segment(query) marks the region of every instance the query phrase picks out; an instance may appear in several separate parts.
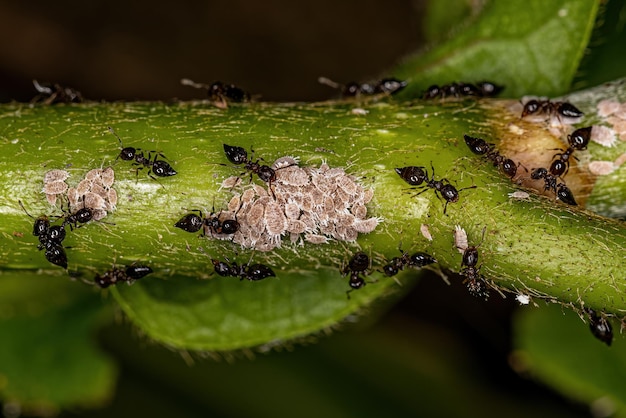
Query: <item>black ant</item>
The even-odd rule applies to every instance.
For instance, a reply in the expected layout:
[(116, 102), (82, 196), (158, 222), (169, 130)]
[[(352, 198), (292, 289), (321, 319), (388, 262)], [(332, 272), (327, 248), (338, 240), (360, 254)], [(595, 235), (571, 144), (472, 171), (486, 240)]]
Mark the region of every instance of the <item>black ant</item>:
[(238, 146), (231, 146), (223, 143), (223, 146), (226, 156), (230, 162), (236, 165), (244, 164), (244, 169), (250, 172), (251, 179), (253, 174), (257, 174), (260, 179), (265, 182), (271, 184), (276, 178), (276, 174), (274, 169), (267, 165), (263, 165), (259, 164), (260, 158), (253, 162), (248, 157), (247, 151), (243, 148)]
[(448, 203), (456, 203), (459, 199), (459, 192), (466, 189), (476, 188), (476, 185), (457, 190), (447, 179), (434, 180), (435, 172), (434, 168), (431, 162), (432, 175), (429, 180), (427, 170), (423, 167), (410, 166), (401, 168), (395, 168), (395, 170), (405, 182), (411, 185), (419, 185), (425, 182), (424, 189), (416, 194), (416, 196), (424, 192), (430, 188), (434, 190), (437, 197), (442, 197), (446, 202), (444, 206), (444, 215), (446, 212)]
[(69, 212), (68, 213), (62, 223), (63, 227), (69, 223), (71, 229), (77, 228), (80, 226), (77, 224), (84, 224), (92, 220), (94, 215), (94, 210), (88, 207), (84, 207), (73, 213)]
[(49, 218), (45, 215), (35, 218), (26, 210), (20, 199), (18, 202), (26, 214), (30, 217), (35, 220), (33, 227), (33, 235), (37, 237), (39, 241), (38, 248), (40, 250), (45, 249), (45, 258), (51, 263), (67, 269), (67, 257), (64, 249), (62, 243), (66, 236), (66, 231), (64, 225), (57, 225), (51, 226)]
[(460, 274), (465, 277), (462, 283), (465, 284), (469, 292), (472, 296), (482, 298), (486, 301), (489, 297), (489, 292), (486, 281), (480, 273), (481, 265), (477, 267), (478, 259), (478, 251), (477, 249), (482, 243), (486, 229), (484, 227), (481, 242), (478, 246), (471, 246), (465, 249), (463, 253)]
[(401, 256), (392, 258), (389, 263), (382, 267), (383, 272), (387, 277), (395, 276), (398, 272), (402, 270), (407, 266), (416, 268), (420, 268), (438, 262), (435, 258), (424, 252), (417, 252), (411, 255), (399, 248)]
[(393, 95), (406, 87), (409, 83), (393, 78), (386, 78), (374, 83), (364, 83), (360, 84), (355, 82), (350, 82), (344, 85), (333, 81), (325, 77), (319, 77), (318, 82), (332, 88), (341, 90), (341, 95), (344, 97), (355, 97), (360, 95), (371, 96), (379, 94)]
[(361, 251), (359, 251), (353, 255), (346, 266), (341, 269), (341, 273), (343, 276), (350, 275), (349, 284), (351, 289), (347, 291), (348, 298), (350, 292), (354, 290), (359, 289), (366, 285), (365, 279), (360, 275), (362, 274), (366, 275), (369, 274), (368, 270), (370, 266), (370, 259), (368, 255)]
[(480, 155), (492, 161), (494, 166), (500, 168), (508, 177), (513, 178), (517, 173), (517, 168), (522, 165), (520, 163), (516, 164), (514, 161), (501, 155), (495, 148), (494, 144), (488, 143), (481, 138), (472, 137), (468, 135), (464, 135), (464, 139), (467, 145), (474, 154)]
[(139, 148), (129, 147), (124, 147), (121, 139), (111, 127), (108, 127), (109, 131), (118, 139), (122, 148), (120, 153), (117, 158), (119, 158), (125, 161), (134, 161), (133, 165), (140, 165), (139, 169), (146, 167), (149, 169), (148, 174), (151, 178), (155, 179), (152, 174), (159, 177), (168, 177), (178, 174), (165, 160), (158, 160), (158, 157), (165, 158), (164, 155), (155, 151), (149, 151), (147, 157), (144, 156), (144, 152)]
[(525, 103), (522, 111), (521, 118), (531, 115), (545, 114), (543, 115), (562, 117), (575, 119), (581, 117), (585, 114), (569, 102), (552, 102), (549, 100), (539, 100), (533, 99)]
[(43, 104), (50, 105), (60, 103), (78, 103), (83, 102), (83, 98), (80, 92), (72, 88), (62, 86), (59, 84), (40, 84), (37, 80), (33, 80), (33, 85), (39, 94), (32, 99), (31, 103), (43, 102)]
[(599, 340), (610, 346), (612, 342), (613, 338), (613, 334), (612, 327), (609, 321), (603, 316), (597, 314), (594, 310), (590, 308), (586, 308), (585, 311), (587, 312), (589, 319), (589, 327), (593, 335)]
[(214, 103), (216, 107), (224, 109), (228, 107), (228, 102), (240, 103), (249, 102), (251, 98), (249, 93), (238, 87), (232, 84), (228, 84), (220, 81), (217, 81), (209, 85), (195, 82), (189, 79), (182, 79), (181, 84), (201, 89), (206, 89), (209, 100)]
[(193, 233), (198, 231), (204, 227), (209, 230), (213, 234), (233, 234), (237, 232), (240, 226), (237, 221), (228, 219), (220, 222), (219, 214), (216, 216), (213, 211), (210, 216), (204, 217), (200, 210), (195, 210), (199, 214), (191, 213), (186, 215), (177, 222), (176, 222), (174, 226), (184, 230), (184, 231)]
[(263, 264), (258, 263), (254, 264), (239, 265), (235, 262), (230, 263), (212, 259), (212, 263), (217, 274), (224, 277), (238, 277), (242, 280), (246, 279), (250, 281), (258, 281), (270, 277), (275, 277), (275, 274), (271, 268)]
[(578, 205), (570, 189), (563, 183), (558, 183), (558, 177), (549, 173), (547, 169), (543, 168), (535, 168), (531, 173), (531, 179), (536, 180), (543, 179), (545, 183), (544, 190), (553, 190), (557, 198), (567, 204), (572, 205)]
[(100, 275), (96, 275), (94, 280), (97, 285), (102, 288), (106, 288), (119, 282), (126, 282), (130, 284), (136, 280), (140, 279), (153, 272), (153, 271), (150, 267), (141, 265), (129, 265), (131, 266), (115, 267)]
[(450, 97), (474, 96), (477, 97), (493, 97), (498, 95), (502, 91), (504, 87), (495, 84), (495, 83), (485, 81), (474, 84), (470, 83), (453, 83), (441, 86), (433, 85), (428, 88), (423, 95), (423, 99), (430, 99)]
[(551, 165), (549, 171), (554, 176), (563, 176), (569, 171), (569, 159), (575, 150), (582, 150), (586, 149), (590, 139), (591, 127), (586, 127), (575, 130), (572, 134), (567, 136), (569, 146), (566, 150), (556, 149), (564, 152), (553, 155), (554, 160)]

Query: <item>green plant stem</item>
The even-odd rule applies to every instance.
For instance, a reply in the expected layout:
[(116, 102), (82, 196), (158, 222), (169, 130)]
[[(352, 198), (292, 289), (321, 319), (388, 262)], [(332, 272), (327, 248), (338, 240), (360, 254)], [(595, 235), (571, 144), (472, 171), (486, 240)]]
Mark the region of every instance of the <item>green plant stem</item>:
[[(41, 191), (44, 172), (57, 167), (70, 171), (69, 184), (75, 184), (91, 169), (112, 164), (116, 173), (117, 209), (104, 219), (69, 232), (66, 242), (70, 275), (87, 280), (116, 264), (146, 263), (156, 271), (151, 277), (113, 291), (125, 311), (151, 335), (170, 344), (199, 349), (226, 349), (303, 335), (332, 324), (398, 285), (378, 271), (380, 267), (398, 254), (399, 245), (408, 252), (425, 251), (435, 256), (444, 271), (460, 272), (462, 255), (454, 248), (453, 233), (456, 224), (466, 228), (470, 245), (479, 246), (481, 272), (495, 288), (580, 307), (584, 305), (615, 314), (625, 310), (623, 272), (626, 243), (625, 224), (533, 194), (522, 202), (507, 196), (519, 188), (490, 164), (471, 153), (462, 140), (465, 133), (494, 139), (505, 118), (520, 119), (507, 111), (508, 102), (381, 102), (358, 103), (367, 115), (353, 115), (354, 103), (296, 104), (254, 104), (222, 110), (205, 103), (122, 103), (40, 107), (13, 104), (0, 107), (1, 130), (0, 181), (2, 246), (0, 252), (1, 275), (8, 276), (30, 272), (58, 275), (62, 270), (46, 261), (31, 233), (33, 221), (19, 208), (20, 199), (32, 215), (62, 215), (61, 210), (50, 207)], [(335, 241), (324, 245), (284, 243), (282, 248), (266, 252), (245, 250), (232, 243), (201, 238), (172, 227), (190, 209), (224, 208), (233, 192), (219, 188), (222, 180), (242, 171), (227, 164), (222, 143), (254, 149), (255, 155), (268, 162), (285, 155), (298, 156), (302, 166), (319, 166), (324, 160), (332, 167), (342, 167), (375, 193), (367, 214), (385, 219), (373, 233), (361, 235), (356, 244)], [(166, 335), (188, 329), (188, 336), (166, 337), (155, 316), (166, 315), (173, 299), (188, 307), (220, 294), (220, 312), (229, 312), (224, 300), (255, 300), (263, 307), (271, 306), (276, 317), (294, 315), (274, 309), (278, 306), (311, 306), (311, 312), (300, 312), (303, 318), (321, 306), (317, 321), (263, 328), (266, 332), (249, 338), (242, 326), (235, 342), (225, 338), (214, 344), (190, 337), (203, 321), (180, 317)], [(220, 280), (213, 276), (210, 258), (227, 258), (246, 263), (250, 258), (273, 267), (279, 279), (244, 287), (237, 281)], [(111, 125), (126, 145), (161, 152), (178, 172), (177, 176), (153, 180), (142, 170), (136, 175), (130, 163), (116, 159), (120, 149), (117, 139), (107, 131)], [(414, 165), (430, 168), (432, 163), (436, 178), (446, 178), (460, 190), (460, 201), (446, 205), (431, 189), (419, 194), (399, 178), (393, 168)], [(378, 281), (346, 298), (347, 278), (341, 278), (340, 269), (358, 248), (373, 256), (371, 279)], [(419, 233), (422, 224), (428, 227), (432, 242)], [(278, 291), (282, 292), (273, 303), (265, 304)], [(240, 191), (248, 187), (246, 175)]]

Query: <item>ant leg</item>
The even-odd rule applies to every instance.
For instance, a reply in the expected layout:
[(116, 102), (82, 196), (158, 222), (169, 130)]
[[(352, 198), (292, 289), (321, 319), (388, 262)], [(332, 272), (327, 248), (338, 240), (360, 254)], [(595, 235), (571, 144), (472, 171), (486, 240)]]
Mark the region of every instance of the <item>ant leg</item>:
[[(420, 195), (430, 189), (426, 186), (422, 186), (422, 190), (419, 192), (411, 196), (412, 197), (416, 197)], [(411, 188), (414, 189), (416, 188)]]

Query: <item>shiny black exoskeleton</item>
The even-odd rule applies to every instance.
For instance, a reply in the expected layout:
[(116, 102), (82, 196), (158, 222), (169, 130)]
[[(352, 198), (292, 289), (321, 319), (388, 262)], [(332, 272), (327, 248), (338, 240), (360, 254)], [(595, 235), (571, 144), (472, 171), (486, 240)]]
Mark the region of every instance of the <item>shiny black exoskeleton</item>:
[(333, 81), (324, 77), (320, 77), (318, 80), (320, 83), (336, 89), (340, 90), (343, 97), (371, 96), (376, 95), (392, 95), (404, 89), (409, 84), (405, 81), (399, 80), (395, 78), (386, 78), (373, 83), (364, 83), (360, 84), (355, 82), (350, 82), (344, 85)]
[(595, 337), (609, 346), (612, 344), (613, 336), (612, 326), (608, 320), (603, 316), (596, 313), (593, 309), (587, 308), (586, 311), (588, 315), (589, 319), (589, 326), (590, 330)]
[(65, 250), (62, 243), (66, 236), (66, 232), (64, 224), (51, 226), (49, 218), (45, 215), (35, 218), (27, 212), (20, 199), (18, 202), (23, 210), (30, 218), (35, 219), (33, 227), (33, 235), (39, 239), (38, 249), (43, 250), (46, 258), (49, 262), (67, 269), (67, 258)]
[(201, 211), (197, 211), (198, 215), (193, 213), (187, 214), (177, 222), (176, 222), (174, 226), (188, 232), (196, 232), (205, 227), (211, 234), (233, 234), (238, 231), (240, 226), (238, 221), (228, 219), (220, 222), (219, 215), (212, 214), (206, 217), (204, 217)]
[(474, 188), (477, 186), (471, 186), (458, 190), (446, 179), (434, 180), (435, 172), (431, 162), (432, 175), (429, 179), (426, 169), (422, 167), (409, 166), (395, 169), (396, 173), (407, 183), (413, 185), (419, 185), (424, 183), (422, 190), (416, 194), (416, 196), (424, 192), (429, 189), (433, 189), (438, 197), (442, 197), (446, 202), (444, 206), (444, 215), (446, 212), (448, 203), (456, 203), (459, 199), (459, 192), (466, 189)]
[(346, 266), (342, 268), (341, 272), (343, 276), (349, 275), (349, 285), (351, 289), (348, 293), (353, 290), (362, 288), (366, 284), (365, 279), (360, 275), (362, 274), (367, 275), (370, 264), (370, 259), (368, 255), (361, 251), (359, 251), (352, 256)]
[(423, 97), (425, 99), (430, 99), (452, 97), (496, 97), (503, 89), (503, 87), (491, 82), (484, 81), (475, 84), (459, 82), (440, 86), (436, 85), (432, 85), (424, 92)]
[(204, 220), (202, 217), (201, 211), (199, 215), (192, 213), (186, 215), (173, 225), (187, 232), (194, 233), (200, 230), (204, 224)]
[(66, 236), (66, 230), (64, 225), (53, 225), (48, 228), (46, 232), (38, 236), (40, 243), (40, 250), (46, 243), (50, 243), (61, 244)]
[(575, 119), (583, 116), (585, 114), (569, 102), (552, 102), (549, 100), (539, 100), (533, 99), (525, 103), (521, 115), (522, 118), (533, 115), (540, 115), (562, 117)]
[(41, 237), (46, 235), (50, 226), (50, 220), (48, 216), (42, 215), (37, 218), (31, 215), (25, 208), (20, 199), (18, 202), (24, 212), (31, 218), (35, 220), (32, 233), (34, 236)]
[(473, 137), (464, 134), (464, 139), (467, 145), (474, 154), (480, 155), (492, 161), (493, 165), (500, 168), (504, 174), (511, 178), (512, 178), (517, 174), (517, 170), (520, 164), (517, 164), (512, 160), (501, 155), (495, 148), (495, 144), (488, 143), (481, 138)]
[(68, 261), (66, 253), (64, 248), (62, 244), (51, 241), (47, 241), (39, 245), (44, 245), (39, 249), (45, 249), (44, 253), (47, 260), (51, 263), (59, 266), (67, 270), (68, 265)]
[(592, 127), (586, 127), (575, 130), (572, 134), (568, 135), (568, 139), (569, 147), (565, 150), (558, 149), (562, 153), (558, 153), (553, 156), (554, 160), (551, 164), (549, 171), (553, 176), (564, 176), (569, 171), (570, 159), (575, 150), (582, 150), (586, 149), (590, 139), (591, 131)]
[(575, 206), (577, 203), (571, 191), (565, 184), (561, 183), (557, 185), (556, 196), (558, 200), (560, 200), (569, 205)]
[(254, 264), (239, 265), (235, 262), (230, 263), (212, 259), (212, 263), (217, 274), (224, 277), (238, 277), (242, 280), (257, 281), (270, 277), (275, 277), (275, 274), (271, 268), (263, 264), (258, 263)]
[(409, 256), (408, 253), (400, 249), (401, 256), (392, 258), (389, 263), (382, 268), (384, 274), (389, 277), (394, 276), (400, 271), (407, 267), (421, 268), (427, 265), (438, 262), (435, 258), (424, 252), (417, 252)]
[(578, 205), (570, 189), (563, 183), (559, 183), (557, 176), (550, 174), (547, 169), (543, 168), (535, 168), (531, 173), (531, 179), (536, 180), (543, 179), (545, 183), (544, 190), (552, 190), (555, 194), (557, 198), (567, 204), (572, 205)]
[(592, 127), (590, 126), (576, 129), (572, 134), (568, 135), (567, 139), (570, 146), (571, 147), (577, 150), (585, 150), (590, 140), (591, 136)]
[(465, 284), (469, 292), (473, 296), (487, 300), (489, 296), (489, 292), (487, 284), (484, 278), (480, 273), (480, 266), (477, 267), (478, 259), (478, 252), (477, 247), (472, 246), (464, 250), (460, 274), (465, 277), (462, 284)]
[(395, 168), (396, 173), (406, 182), (411, 185), (416, 186), (421, 184), (428, 180), (428, 176), (426, 171), (424, 167), (412, 166), (406, 166), (408, 167)]
[(158, 177), (167, 177), (176, 175), (177, 173), (167, 161), (157, 159), (158, 157), (165, 158), (164, 155), (155, 151), (151, 151), (147, 152), (147, 158), (141, 148), (127, 147), (123, 147), (122, 140), (110, 126), (109, 130), (118, 140), (122, 148), (117, 158), (127, 161), (133, 161), (133, 164), (140, 166), (138, 169), (148, 168), (148, 176), (155, 178), (151, 175), (153, 174)]
[(62, 226), (65, 227), (65, 225), (69, 224), (71, 229), (79, 227), (78, 223), (79, 224), (84, 224), (92, 220), (94, 213), (93, 209), (85, 207), (73, 213), (68, 213), (63, 221)]
[(140, 279), (153, 272), (153, 271), (149, 266), (134, 265), (119, 267), (114, 267), (102, 274), (96, 275), (94, 280), (97, 285), (102, 288), (106, 288), (112, 285), (115, 285), (120, 282), (126, 282), (130, 284), (136, 280)]
[(253, 162), (252, 160), (248, 159), (247, 151), (241, 147), (223, 144), (224, 151), (229, 161), (234, 164), (239, 165), (244, 164), (244, 169), (249, 171), (251, 178), (253, 174), (257, 174), (260, 179), (266, 183), (270, 183), (274, 181), (276, 177), (275, 170), (268, 166), (259, 164), (259, 159)]

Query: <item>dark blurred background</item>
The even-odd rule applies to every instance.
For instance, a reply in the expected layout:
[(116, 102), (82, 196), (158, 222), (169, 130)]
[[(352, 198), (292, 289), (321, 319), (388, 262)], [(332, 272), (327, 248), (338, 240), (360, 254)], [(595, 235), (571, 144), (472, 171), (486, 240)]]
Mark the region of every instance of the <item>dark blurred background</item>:
[(55, 82), (77, 88), (85, 97), (96, 100), (194, 98), (203, 97), (201, 92), (180, 85), (179, 80), (184, 77), (207, 83), (217, 80), (233, 83), (269, 101), (316, 100), (332, 96), (330, 89), (317, 83), (317, 78), (322, 75), (341, 81), (365, 80), (382, 74), (402, 56), (420, 45), (420, 17), (424, 6), (420, 0), (350, 0), (341, 2), (326, 0), (295, 2), (281, 0), (253, 1), (249, 0), (213, 1), (184, 0), (176, 2), (101, 0), (87, 1), (61, 0), (57, 1), (0, 2), (0, 101), (16, 100), (25, 101), (32, 99), (32, 80)]
[[(515, 301), (494, 295), (488, 303), (470, 297), (457, 278), (448, 287), (439, 277), (424, 277), (406, 297), (392, 308), (383, 304), (378, 314), (313, 345), (296, 345), (291, 349), (247, 359), (242, 353), (234, 363), (197, 358), (191, 369), (180, 355), (152, 345), (127, 326), (110, 326), (99, 335), (102, 346), (120, 362), (121, 374), (115, 397), (107, 409), (95, 411), (66, 411), (64, 416), (278, 416), (282, 406), (286, 416), (509, 416), (528, 416), (543, 410), (545, 416), (588, 416), (587, 407), (567, 401), (549, 389), (515, 374), (507, 363), (511, 347), (511, 317), (517, 307)], [(183, 77), (206, 83), (218, 80), (231, 82), (269, 101), (313, 101), (337, 96), (334, 91), (316, 82), (320, 75), (339, 81), (365, 81), (382, 76), (405, 54), (423, 46), (421, 21), (427, 7), (424, 0), (362, 0), (295, 2), (282, 0), (213, 2), (190, 0), (171, 2), (103, 0), (61, 0), (20, 2), (0, 1), (0, 102), (31, 100), (35, 94), (32, 79), (75, 87), (91, 100), (156, 100), (204, 98), (203, 92), (179, 84)]]

